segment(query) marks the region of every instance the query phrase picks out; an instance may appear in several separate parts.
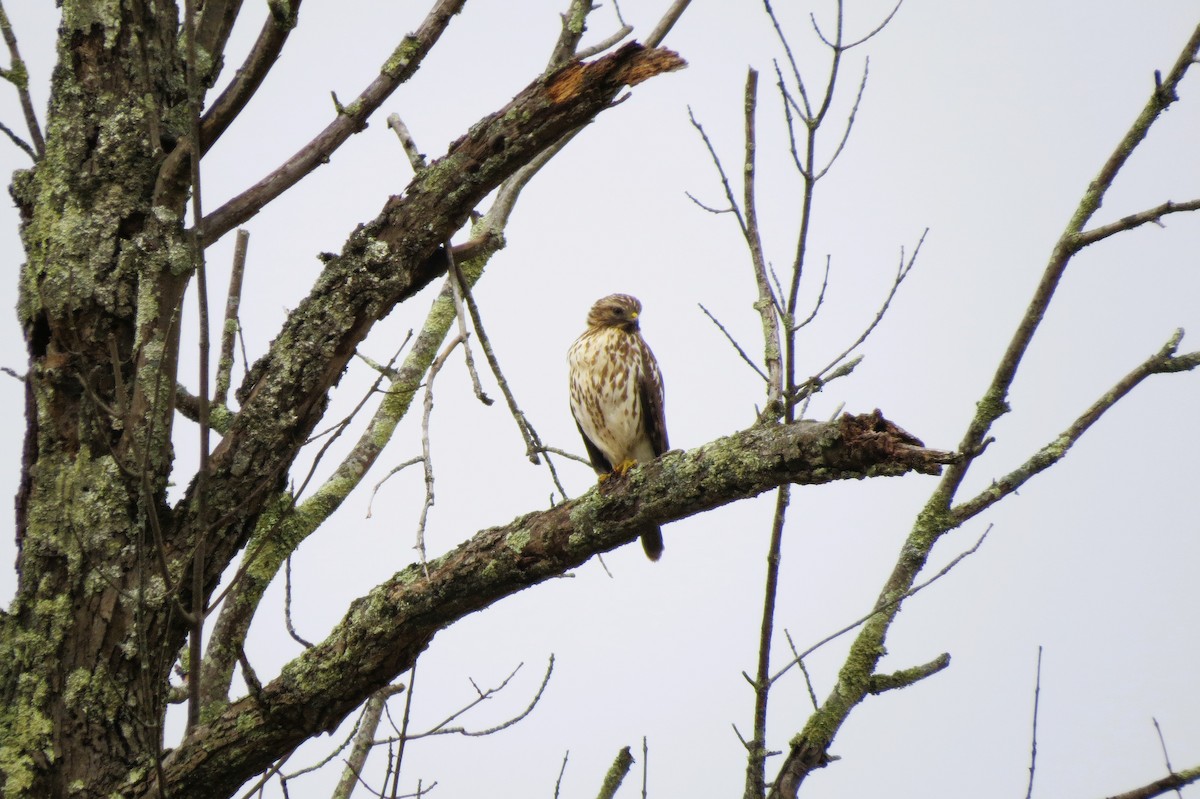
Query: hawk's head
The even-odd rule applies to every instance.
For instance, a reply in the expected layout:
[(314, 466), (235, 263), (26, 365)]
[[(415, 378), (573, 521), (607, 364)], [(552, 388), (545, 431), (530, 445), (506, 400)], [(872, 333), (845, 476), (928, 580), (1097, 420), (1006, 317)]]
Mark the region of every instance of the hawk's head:
[(641, 302), (633, 296), (622, 294), (613, 294), (598, 300), (592, 307), (588, 314), (587, 323), (589, 328), (613, 327), (622, 329), (628, 332), (634, 332), (638, 330), (638, 320), (641, 310)]

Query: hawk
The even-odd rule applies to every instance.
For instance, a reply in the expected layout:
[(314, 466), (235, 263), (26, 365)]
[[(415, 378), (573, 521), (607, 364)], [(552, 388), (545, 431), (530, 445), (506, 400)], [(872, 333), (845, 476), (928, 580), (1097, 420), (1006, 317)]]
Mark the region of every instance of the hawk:
[[(647, 462), (669, 450), (664, 414), (664, 388), (658, 364), (639, 331), (640, 301), (630, 295), (614, 294), (596, 301), (587, 316), (587, 329), (569, 348), (570, 406), (593, 466), (602, 481), (610, 474), (623, 474), (636, 463)], [(664, 548), (660, 527), (654, 525), (641, 532), (643, 549), (651, 560), (658, 560)]]

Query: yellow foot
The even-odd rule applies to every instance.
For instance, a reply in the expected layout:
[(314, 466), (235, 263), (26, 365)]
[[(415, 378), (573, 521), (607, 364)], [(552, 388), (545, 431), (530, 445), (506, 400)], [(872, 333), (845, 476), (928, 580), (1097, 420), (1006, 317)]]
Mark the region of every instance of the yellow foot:
[(613, 469), (613, 475), (623, 476), (632, 468), (637, 465), (637, 461), (632, 459), (627, 459)]

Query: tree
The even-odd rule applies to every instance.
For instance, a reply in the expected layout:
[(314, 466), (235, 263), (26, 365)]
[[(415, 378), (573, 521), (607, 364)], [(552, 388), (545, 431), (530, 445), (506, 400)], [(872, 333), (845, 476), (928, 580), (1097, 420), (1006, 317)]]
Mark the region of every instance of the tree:
[[(336, 116), (325, 131), (257, 184), (210, 211), (193, 153), (207, 154), (246, 109), (297, 24), (300, 2), (273, 4), (255, 45), (228, 85), (220, 72), (240, 3), (204, 3), (195, 11), (162, 4), (113, 9), (86, 2), (65, 2), (44, 138), (33, 115), (26, 140), (36, 165), (13, 178), (25, 256), (18, 313), (31, 358), (25, 381), (28, 423), (17, 509), (19, 585), (0, 629), (4, 789), (13, 795), (228, 796), (365, 703), (377, 723), (392, 680), (410, 671), (435, 634), (471, 613), (636, 538), (639, 523), (672, 521), (781, 486), (779, 508), (787, 507), (787, 486), (947, 468), (883, 596), (863, 628), (838, 687), (792, 744), (774, 788), (789, 796), (809, 770), (826, 764), (834, 732), (868, 693), (909, 685), (946, 665), (877, 674), (887, 627), (936, 541), (1049, 466), (1119, 395), (1153, 374), (1195, 368), (1200, 358), (1165, 346), (1059, 439), (992, 489), (954, 504), (955, 488), (984, 449), (1022, 355), (1065, 265), (1084, 246), (1198, 204), (1155, 205), (1113, 224), (1087, 226), (1106, 188), (1147, 129), (1172, 102), (1200, 44), (1195, 34), (1172, 69), (1164, 69), (1139, 122), (1087, 195), (1052, 258), (1045, 283), (957, 453), (927, 448), (879, 415), (850, 415), (828, 423), (798, 421), (800, 405), (822, 382), (804, 382), (793, 339), (797, 294), (774, 294), (750, 207), (742, 206), (742, 230), (751, 246), (764, 328), (768, 395), (753, 427), (646, 465), (629, 478), (474, 534), (444, 556), (426, 558), (422, 538), (433, 495), (429, 413), (435, 378), (455, 348), (471, 340), (491, 364), (473, 288), (503, 239), (517, 194), (544, 163), (628, 88), (683, 66), (682, 58), (659, 46), (686, 3), (679, 4), (636, 45), (611, 42), (577, 61), (588, 4), (570, 3), (545, 73), (448, 144), (445, 156), (426, 164), (415, 144), (407, 148), (415, 175), (400, 194), (376, 197), (371, 220), (351, 231), (248, 370), (230, 402), (238, 291), (211, 368), (206, 313), (196, 320), (199, 380), (187, 378), (185, 294), (191, 286), (207, 308), (209, 249), (329, 158), (424, 62), (464, 4), (441, 1), (395, 48), (367, 89), (349, 104), (334, 98)], [(357, 487), (418, 395), (424, 400), (422, 463), (428, 489), (421, 509), (418, 559), (360, 596), (326, 637), (260, 682), (245, 651), (250, 623), (289, 557)], [(378, 367), (370, 422), (337, 422), (329, 398), (362, 341), (393, 310), (442, 277), (445, 282), (403, 356)], [(327, 443), (317, 439), (323, 423), (362, 434), (327, 475), (316, 470)], [(758, 723), (749, 745), (748, 795), (762, 794), (767, 743)], [(551, 455), (505, 391), (531, 458), (549, 462)], [(178, 741), (164, 741), (168, 704), (185, 698), (188, 724)], [(197, 465), (173, 454), (185, 445), (176, 414), (201, 431)], [(25, 72), (13, 48), (10, 77), (21, 89)], [(775, 562), (784, 519), (781, 509), (772, 539)], [(763, 652), (770, 652), (772, 614), (766, 613)], [(764, 718), (767, 699), (761, 673), (755, 685)], [(236, 668), (247, 689), (233, 689)]]

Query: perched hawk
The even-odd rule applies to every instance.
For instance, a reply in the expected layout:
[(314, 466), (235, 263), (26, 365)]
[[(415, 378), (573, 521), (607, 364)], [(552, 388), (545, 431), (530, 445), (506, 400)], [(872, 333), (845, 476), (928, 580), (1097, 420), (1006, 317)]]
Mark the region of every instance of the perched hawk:
[[(570, 378), (570, 405), (593, 466), (602, 479), (612, 473), (623, 474), (636, 463), (649, 461), (669, 450), (664, 414), (663, 383), (656, 360), (639, 332), (640, 301), (630, 295), (614, 294), (597, 301), (588, 314), (587, 329), (572, 345), (568, 354)], [(660, 528), (656, 525), (641, 533), (643, 547), (649, 559), (658, 560), (664, 548)]]

